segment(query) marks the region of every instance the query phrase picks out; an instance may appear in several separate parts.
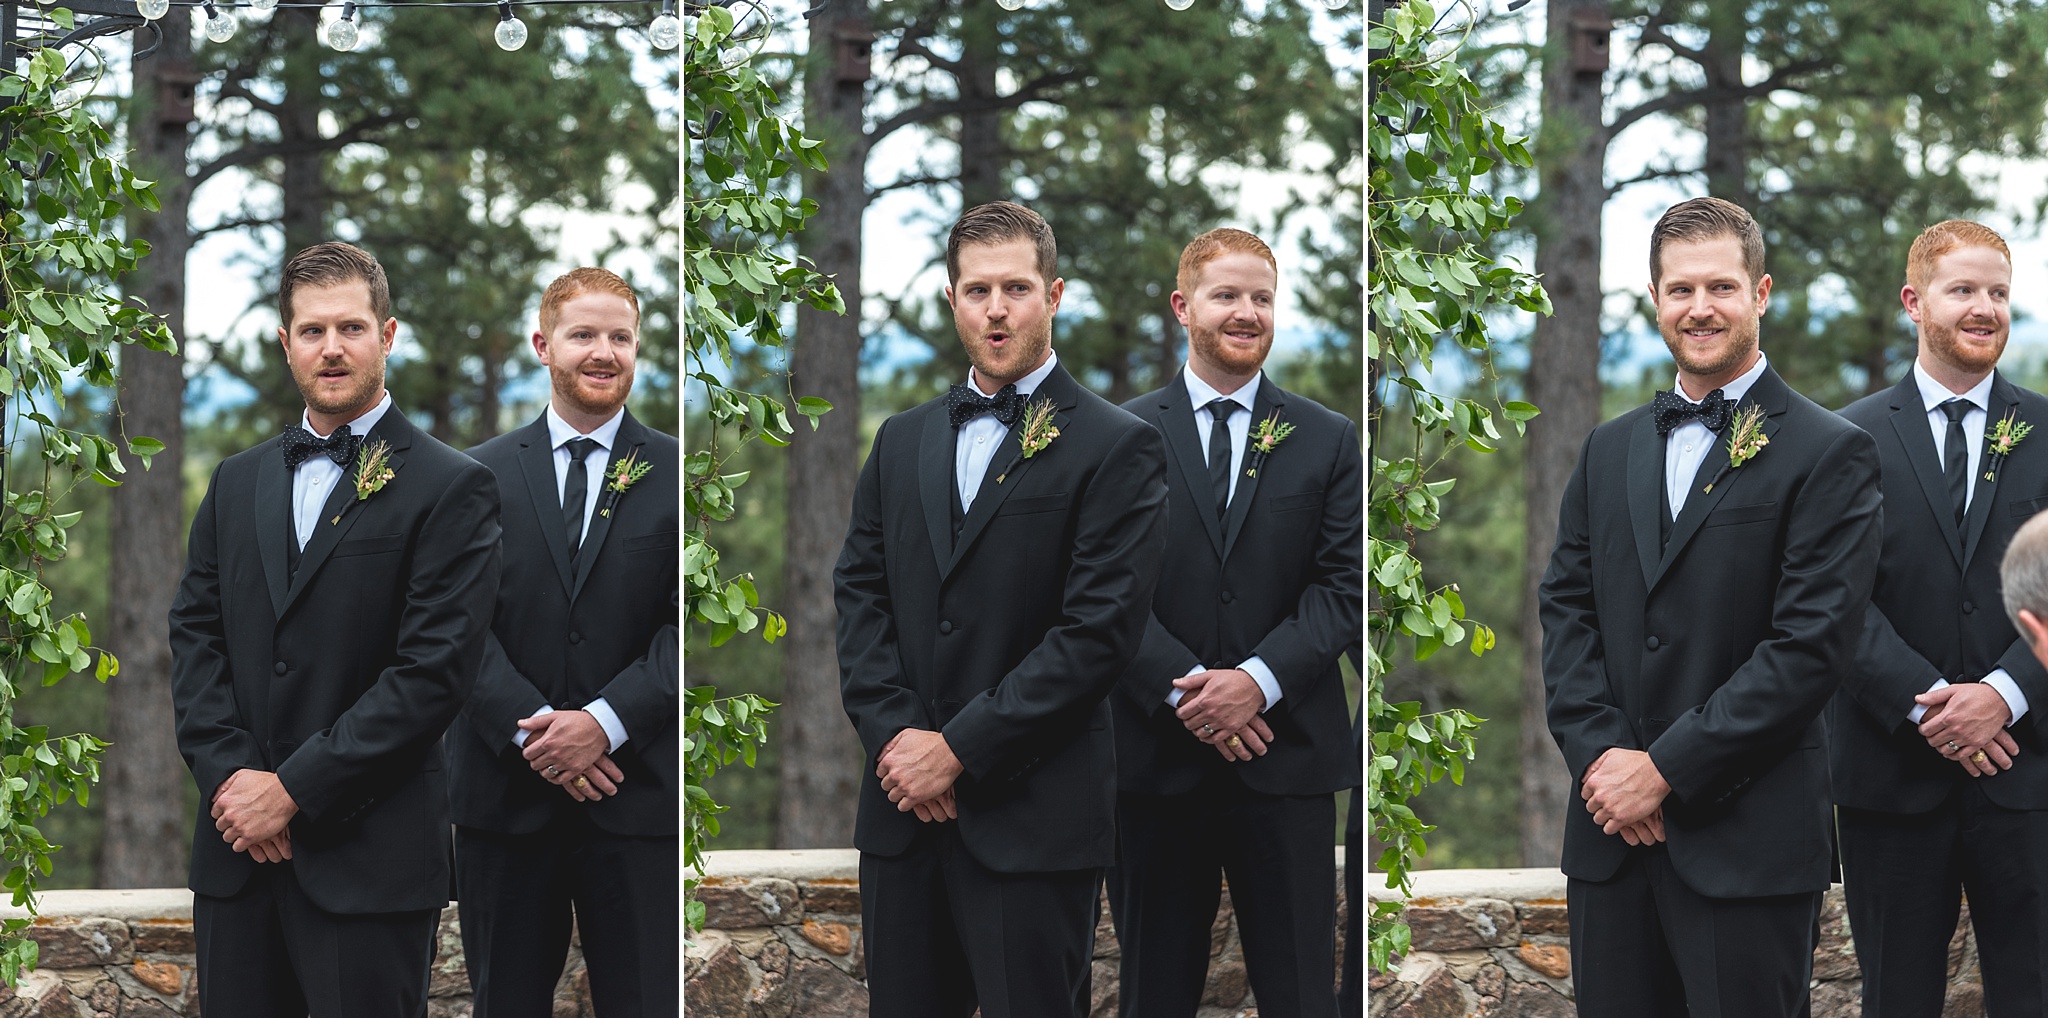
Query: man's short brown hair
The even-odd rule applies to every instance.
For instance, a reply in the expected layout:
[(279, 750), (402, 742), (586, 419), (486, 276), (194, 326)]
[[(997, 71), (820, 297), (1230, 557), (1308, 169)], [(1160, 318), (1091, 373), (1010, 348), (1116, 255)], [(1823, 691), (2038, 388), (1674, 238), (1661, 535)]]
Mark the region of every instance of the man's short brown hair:
[(330, 241), (313, 245), (298, 252), (284, 265), (280, 285), (278, 303), (281, 325), (289, 331), (292, 321), (294, 292), (301, 286), (331, 286), (359, 279), (368, 287), (371, 307), (378, 323), (390, 318), (391, 300), (386, 274), (376, 259), (363, 250), (344, 242)]
[(1710, 196), (1685, 201), (1673, 206), (1662, 216), (1653, 229), (1650, 250), (1651, 281), (1653, 288), (1661, 279), (1661, 249), (1666, 240), (1697, 242), (1731, 236), (1741, 244), (1744, 267), (1752, 287), (1765, 275), (1765, 245), (1760, 229), (1749, 212), (1734, 203)]
[(544, 291), (539, 312), (540, 331), (550, 335), (559, 323), (563, 305), (581, 295), (593, 292), (623, 297), (632, 309), (637, 327), (640, 317), (640, 307), (634, 290), (619, 275), (599, 267), (584, 266), (573, 269), (554, 280)]
[(1049, 224), (1036, 212), (1016, 202), (998, 201), (978, 206), (964, 213), (951, 229), (946, 250), (946, 260), (949, 284), (957, 282), (959, 274), (959, 250), (967, 244), (998, 244), (1018, 239), (1031, 239), (1036, 250), (1038, 270), (1048, 287), (1057, 274), (1055, 238)]
[(1931, 286), (1935, 260), (1962, 247), (1975, 246), (1988, 247), (2000, 253), (2010, 265), (2012, 260), (2007, 244), (1998, 233), (1976, 222), (1964, 220), (1948, 220), (1926, 228), (1911, 244), (1906, 269), (1907, 284), (1923, 294)]
[(1273, 267), (1277, 276), (1277, 262), (1268, 245), (1255, 235), (1240, 229), (1225, 227), (1211, 230), (1197, 237), (1185, 247), (1180, 259), (1176, 279), (1176, 288), (1185, 296), (1192, 297), (1201, 269), (1210, 262), (1226, 254), (1247, 253), (1261, 257)]

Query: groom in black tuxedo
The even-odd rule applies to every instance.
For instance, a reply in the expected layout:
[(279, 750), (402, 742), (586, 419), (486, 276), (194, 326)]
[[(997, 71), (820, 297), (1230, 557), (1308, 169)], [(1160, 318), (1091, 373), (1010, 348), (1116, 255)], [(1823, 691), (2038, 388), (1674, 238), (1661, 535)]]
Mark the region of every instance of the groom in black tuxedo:
[(1171, 307), (1189, 335), (1187, 367), (1169, 385), (1123, 405), (1164, 434), (1169, 451), (1168, 554), (1139, 650), (1111, 698), (1117, 741), (1119, 859), (1107, 880), (1121, 951), (1120, 1016), (1192, 1016), (1202, 1000), (1221, 878), (1228, 877), (1252, 989), (1263, 1011), (1307, 1018), (1335, 1018), (1335, 792), (1360, 782), (1361, 770), (1338, 665), (1343, 652), (1361, 637), (1362, 453), (1351, 420), (1272, 383), (1261, 371), (1274, 337), (1276, 265), (1269, 247), (1249, 232), (1224, 227), (1195, 238), (1183, 252)]
[(624, 406), (634, 378), (640, 318), (637, 296), (620, 277), (601, 268), (583, 266), (554, 281), (544, 293), (533, 348), (549, 372), (552, 397), (538, 420), (470, 450), (493, 473), (504, 510), (504, 577), (474, 692), (447, 735), (462, 935), (476, 1018), (547, 1018), (566, 956), (573, 908), (597, 1015), (674, 1015), (678, 1010), (678, 626), (679, 442), (640, 423)]
[(307, 407), (301, 423), (219, 464), (192, 525), (186, 571), (169, 615), (177, 737), (202, 796), (190, 867), (201, 1006), (208, 1018), (424, 1016), (435, 929), (449, 888), (449, 812), (439, 739), (469, 693), (483, 650), (500, 568), (497, 489), (486, 469), (417, 429), (390, 403), (383, 372), (395, 332), (386, 277), (374, 258), (347, 244), (324, 243), (297, 253), (283, 269), (280, 340)]
[(1877, 441), (1886, 500), (1883, 552), (1862, 642), (1828, 713), (1846, 903), (1863, 981), (1863, 1015), (1881, 1018), (1940, 1015), (1948, 982), (1948, 947), (1967, 893), (1981, 960), (1986, 1004), (1991, 1015), (2048, 1014), (2048, 753), (2035, 720), (2048, 699), (2048, 676), (2000, 605), (2000, 560), (2018, 528), (2048, 503), (2048, 436), (2002, 444), (1998, 433), (2048, 423), (2048, 398), (2013, 384), (1995, 369), (2010, 332), (2011, 257), (2003, 238), (1977, 222), (1947, 221), (1925, 229), (1911, 247), (1901, 299), (1918, 329), (1917, 360), (1898, 385), (1860, 400), (1841, 412)]
[(985, 1018), (1080, 1018), (1087, 1010), (1092, 939), (1101, 871), (1114, 859), (1115, 756), (1105, 698), (1138, 647), (1164, 549), (1165, 482), (1162, 442), (1155, 429), (1077, 385), (1051, 351), (1052, 322), (1063, 291), (1050, 226), (1024, 206), (998, 201), (966, 212), (948, 238), (948, 300), (972, 368), (966, 384), (882, 423), (857, 486), (848, 536), (835, 573), (843, 702), (868, 755), (856, 825), (870, 1009), (877, 1016), (965, 1018), (979, 1006)]
[(1563, 853), (1579, 1013), (1588, 1016), (1690, 1015), (1696, 1018), (1790, 1018), (1805, 1006), (1818, 907), (1830, 880), (1832, 823), (1821, 713), (1854, 658), (1876, 568), (1882, 524), (1876, 450), (1870, 436), (1794, 392), (1769, 367), (1758, 346), (1758, 324), (1770, 297), (1762, 237), (1750, 214), (1726, 201), (1703, 197), (1674, 206), (1658, 222), (1651, 240), (1651, 293), (1660, 330), (1678, 365), (1677, 387), (1591, 433), (1562, 500), (1556, 547), (1539, 591), (1549, 726), (1578, 785), (1583, 807), (1568, 810)]

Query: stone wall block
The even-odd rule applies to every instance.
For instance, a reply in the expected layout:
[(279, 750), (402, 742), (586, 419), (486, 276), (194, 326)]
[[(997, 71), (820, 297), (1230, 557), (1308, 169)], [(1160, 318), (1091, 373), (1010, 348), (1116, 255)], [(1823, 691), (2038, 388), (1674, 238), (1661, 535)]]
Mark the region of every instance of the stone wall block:
[(1811, 1012), (1812, 1018), (1860, 1018), (1861, 1013), (1859, 984), (1852, 983), (1822, 982), (1813, 987), (1810, 994)]
[(1242, 960), (1224, 960), (1210, 965), (1201, 1003), (1232, 1008), (1244, 1001), (1249, 988), (1247, 972)]
[(1098, 959), (1091, 964), (1091, 978), (1089, 1018), (1116, 1018), (1117, 1013), (1120, 983), (1120, 967), (1118, 961), (1101, 959), (1098, 954)]
[(1541, 944), (1525, 941), (1517, 948), (1517, 955), (1523, 963), (1543, 975), (1556, 979), (1567, 979), (1571, 973), (1571, 961), (1568, 947), (1557, 944)]
[(869, 1001), (866, 987), (832, 964), (795, 957), (791, 961), (789, 981), (792, 993), (792, 1016), (800, 1015), (804, 1018), (868, 1018)]
[(1370, 1013), (1374, 1018), (1469, 1018), (1477, 1008), (1476, 994), (1458, 981), (1447, 965), (1434, 957), (1409, 958), (1396, 980), (1373, 997)]
[(1527, 937), (1544, 936), (1569, 937), (1569, 919), (1567, 904), (1562, 899), (1545, 899), (1518, 903), (1517, 913), (1522, 929), (1522, 934)]
[(800, 889), (805, 913), (830, 913), (858, 917), (861, 913), (860, 893), (857, 880), (842, 878), (819, 878), (803, 882)]
[(41, 969), (79, 968), (98, 965), (125, 964), (132, 960), (134, 951), (127, 922), (103, 918), (44, 917), (28, 928), (24, 933), (39, 944), (37, 967)]
[(160, 1001), (151, 999), (133, 999), (125, 1001), (119, 1014), (119, 1018), (179, 1018), (179, 1013)]
[(191, 922), (187, 920), (154, 918), (128, 922), (133, 951), (137, 954), (169, 954), (192, 955), (196, 953), (196, 943)]
[(716, 947), (693, 975), (686, 981), (684, 989), (685, 1013), (696, 1018), (746, 1018), (747, 1002), (753, 988), (753, 979), (746, 961), (729, 942)]
[(1485, 1013), (1500, 1018), (1575, 1018), (1576, 1013), (1574, 1005), (1550, 986), (1538, 983), (1510, 983), (1505, 995), (1498, 1007)]
[(712, 877), (698, 884), (697, 897), (706, 907), (706, 928), (730, 929), (751, 927), (790, 925), (801, 921), (804, 909), (802, 897), (794, 881), (778, 878), (743, 879)]
[(835, 953), (815, 943), (806, 937), (801, 926), (779, 926), (774, 928), (774, 932), (791, 957), (792, 972), (795, 959), (805, 959), (827, 964), (852, 977), (855, 969), (853, 932), (847, 930), (847, 949), (845, 953)]
[(1502, 899), (1476, 898), (1471, 900), (1438, 902), (1420, 899), (1405, 910), (1405, 919), (1411, 930), (1413, 951), (1443, 951), (1516, 945), (1521, 937), (1520, 921), (1514, 906)]

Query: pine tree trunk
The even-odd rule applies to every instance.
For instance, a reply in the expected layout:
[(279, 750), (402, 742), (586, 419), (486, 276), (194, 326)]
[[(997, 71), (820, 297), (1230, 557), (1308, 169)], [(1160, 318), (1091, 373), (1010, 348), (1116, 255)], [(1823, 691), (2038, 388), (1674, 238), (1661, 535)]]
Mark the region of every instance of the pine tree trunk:
[[(109, 617), (95, 639), (116, 654), (122, 669), (107, 683), (107, 749), (99, 795), (105, 813), (96, 885), (104, 888), (183, 887), (186, 879), (186, 788), (191, 782), (175, 743), (165, 615), (181, 575), (185, 545), (182, 470), (183, 357), (131, 346), (121, 349), (118, 397), (121, 429), (127, 438), (149, 436), (166, 444), (146, 471), (133, 462), (121, 487), (112, 491), (110, 517)], [(186, 181), (188, 119), (160, 100), (181, 88), (189, 95), (192, 67), (189, 8), (174, 8), (163, 20), (162, 46), (154, 55), (133, 61), (135, 90), (129, 126), (138, 174), (156, 181), (161, 213), (138, 216), (132, 225), (153, 249), (127, 281), (128, 288), (168, 321), (171, 331), (183, 344), (189, 191)]]
[(793, 392), (827, 399), (834, 407), (815, 432), (800, 421), (787, 453), (785, 585), (780, 609), (790, 629), (783, 641), (783, 689), (772, 737), (780, 742), (780, 782), (775, 844), (784, 848), (850, 847), (863, 753), (840, 702), (832, 573), (846, 532), (854, 488), (863, 457), (859, 382), (862, 222), (868, 198), (865, 182), (864, 81), (842, 80), (835, 57), (839, 37), (867, 32), (872, 21), (866, 0), (833, 4), (812, 20), (805, 104), (805, 134), (824, 141), (830, 171), (805, 174), (804, 191), (821, 206), (800, 237), (800, 251), (836, 281), (847, 310), (843, 316), (799, 307), (791, 361)]
[(1564, 812), (1573, 799), (1571, 779), (1547, 727), (1537, 590), (1554, 545), (1560, 501), (1585, 437), (1599, 421), (1601, 211), (1606, 199), (1604, 162), (1609, 136), (1602, 117), (1603, 75), (1575, 64), (1574, 32), (1593, 33), (1609, 14), (1605, 0), (1550, 0), (1544, 71), (1540, 198), (1534, 209), (1538, 235), (1536, 263), (1555, 313), (1536, 323), (1527, 378), (1528, 397), (1542, 412), (1529, 425), (1525, 471), (1526, 541), (1522, 630), (1521, 795), (1521, 863), (1526, 866), (1555, 866), (1560, 861)]

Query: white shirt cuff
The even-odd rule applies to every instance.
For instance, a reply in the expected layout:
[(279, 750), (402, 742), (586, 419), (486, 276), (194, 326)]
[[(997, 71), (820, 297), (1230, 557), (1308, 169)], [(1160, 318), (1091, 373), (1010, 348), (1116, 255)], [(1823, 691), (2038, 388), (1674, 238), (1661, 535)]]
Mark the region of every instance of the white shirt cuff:
[(596, 719), (607, 736), (608, 742), (607, 753), (615, 753), (628, 740), (628, 735), (622, 722), (604, 698), (600, 697), (587, 704), (582, 709)]
[(2026, 697), (2006, 670), (1999, 668), (1987, 675), (1980, 681), (1996, 690), (2005, 701), (2011, 713), (2007, 728), (2019, 721), (2030, 707)]
[[(1165, 701), (1170, 707), (1177, 708), (1187, 691), (1177, 686), (1171, 687)], [(1204, 665), (1198, 662), (1185, 673), (1183, 677), (1196, 675), (1208, 670)]]
[[(525, 743), (532, 732), (526, 729), (515, 727), (515, 731), (512, 737), (515, 746), (523, 749)], [(536, 718), (554, 712), (555, 708), (549, 705), (543, 705), (528, 718)]]
[(1259, 656), (1253, 656), (1238, 667), (1250, 675), (1263, 693), (1265, 700), (1261, 712), (1269, 709), (1281, 699), (1282, 692), (1276, 678), (1271, 670)]

